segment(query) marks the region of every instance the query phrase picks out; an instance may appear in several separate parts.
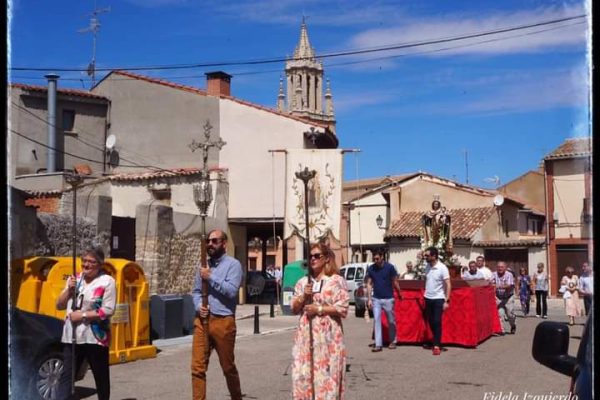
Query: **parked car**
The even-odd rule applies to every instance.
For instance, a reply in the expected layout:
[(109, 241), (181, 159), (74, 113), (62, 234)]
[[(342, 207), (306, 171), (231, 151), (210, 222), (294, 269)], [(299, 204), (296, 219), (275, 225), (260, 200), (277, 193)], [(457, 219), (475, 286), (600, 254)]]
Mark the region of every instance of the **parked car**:
[(264, 270), (260, 271), (249, 271), (247, 277), (246, 284), (246, 288), (249, 300), (254, 303), (262, 304), (263, 303), (269, 303), (271, 299), (276, 300), (277, 294), (277, 281), (275, 276)]
[(589, 317), (585, 325), (576, 357), (569, 355), (568, 351), (570, 336), (568, 324), (551, 321), (541, 322), (536, 328), (533, 340), (532, 353), (534, 359), (549, 368), (571, 377), (571, 382), (569, 390), (573, 399), (584, 400), (592, 399), (593, 387), (592, 365), (593, 353), (593, 310), (590, 310)]
[(354, 304), (355, 300), (354, 293), (359, 284), (363, 283), (366, 275), (366, 271), (370, 263), (352, 263), (344, 265), (340, 269), (340, 274), (346, 281), (348, 289), (350, 300), (350, 304)]
[[(366, 293), (367, 288), (364, 283), (360, 283), (354, 292), (355, 306), (355, 316), (361, 318), (365, 317), (365, 312), (367, 308), (367, 291)], [(373, 318), (373, 313), (372, 308), (368, 310), (370, 318)]]
[[(55, 398), (59, 380), (64, 368), (61, 339), (64, 321), (53, 317), (23, 311), (13, 306), (10, 311), (10, 378), (11, 398), (20, 399), (50, 400)], [(76, 380), (82, 380), (89, 366), (85, 362), (77, 368)]]

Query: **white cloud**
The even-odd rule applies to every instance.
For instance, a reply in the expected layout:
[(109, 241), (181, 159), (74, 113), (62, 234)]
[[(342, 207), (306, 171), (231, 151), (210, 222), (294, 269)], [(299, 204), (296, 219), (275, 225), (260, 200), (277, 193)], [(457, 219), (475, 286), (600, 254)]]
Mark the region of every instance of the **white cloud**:
[[(403, 43), (414, 43), (473, 34), (557, 19), (584, 14), (587, 10), (582, 6), (569, 5), (560, 7), (548, 7), (522, 11), (496, 13), (492, 15), (480, 16), (449, 15), (431, 19), (412, 19), (398, 27), (367, 30), (353, 37), (349, 42), (349, 47), (363, 49)], [(404, 53), (412, 51), (419, 52), (433, 51), (449, 47), (454, 49), (428, 54), (439, 56), (466, 54), (486, 54), (490, 55), (535, 52), (553, 48), (582, 44), (587, 40), (587, 21), (582, 19), (560, 23), (560, 25), (572, 25), (561, 29), (555, 29), (556, 25), (551, 25), (519, 31), (508, 32), (502, 34), (427, 46), (412, 50), (399, 50)], [(541, 30), (547, 31), (536, 34), (530, 33)], [(571, 24), (580, 22), (577, 26)]]

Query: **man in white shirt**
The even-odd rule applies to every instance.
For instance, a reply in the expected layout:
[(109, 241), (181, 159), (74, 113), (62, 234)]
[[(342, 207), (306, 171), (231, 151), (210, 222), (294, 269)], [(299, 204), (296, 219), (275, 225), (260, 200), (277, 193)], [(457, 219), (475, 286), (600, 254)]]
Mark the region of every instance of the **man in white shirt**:
[(448, 269), (438, 258), (438, 249), (435, 247), (429, 247), (424, 251), (423, 255), (427, 263), (425, 271), (426, 282), (425, 283), (425, 309), (429, 325), (433, 334), (433, 355), (441, 355), (442, 322), (442, 312), (447, 309), (449, 305), (451, 289), (450, 277)]
[(484, 256), (479, 255), (476, 259), (476, 261), (477, 267), (483, 276), (485, 280), (491, 280), (493, 274), (491, 270), (485, 265), (485, 260)]
[(593, 273), (592, 269), (586, 261), (582, 265), (582, 273), (579, 280), (580, 286), (580, 292), (583, 297), (584, 306), (585, 310), (585, 314), (588, 315), (591, 307), (593, 296)]
[(468, 269), (462, 276), (463, 280), (469, 280), (484, 279), (483, 273), (477, 268), (477, 265), (475, 261), (469, 261), (468, 265)]

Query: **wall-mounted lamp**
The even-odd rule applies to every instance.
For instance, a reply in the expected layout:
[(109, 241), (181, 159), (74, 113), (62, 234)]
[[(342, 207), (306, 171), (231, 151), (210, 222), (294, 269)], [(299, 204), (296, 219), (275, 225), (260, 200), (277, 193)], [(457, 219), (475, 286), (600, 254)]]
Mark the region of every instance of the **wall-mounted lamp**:
[(380, 215), (378, 215), (375, 221), (378, 227), (378, 228), (382, 229), (386, 229), (389, 227), (385, 226), (381, 226), (383, 225), (383, 217)]

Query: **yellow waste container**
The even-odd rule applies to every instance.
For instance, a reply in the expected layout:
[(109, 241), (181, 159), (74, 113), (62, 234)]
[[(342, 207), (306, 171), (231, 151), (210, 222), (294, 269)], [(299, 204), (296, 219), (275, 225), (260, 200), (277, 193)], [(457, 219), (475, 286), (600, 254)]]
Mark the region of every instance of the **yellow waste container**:
[(48, 281), (48, 277), (54, 266), (58, 261), (56, 257), (39, 257), (31, 257), (16, 259), (11, 261), (11, 304), (24, 311), (39, 313), (40, 304), (43, 297), (43, 286)]
[(151, 358), (156, 356), (156, 347), (150, 344), (150, 329), (149, 290), (143, 270), (137, 263), (124, 259), (108, 258), (106, 262), (108, 268), (114, 268), (117, 291), (117, 298), (114, 315), (111, 319), (111, 343), (109, 355), (110, 364), (127, 362), (139, 359)]
[[(150, 344), (149, 290), (143, 270), (137, 263), (128, 260), (110, 258), (105, 260), (103, 270), (115, 279), (117, 290), (115, 312), (111, 320), (111, 343), (109, 351), (109, 363), (113, 364), (155, 357), (157, 352), (156, 347)], [(47, 315), (64, 320), (66, 310), (56, 310), (56, 300), (65, 286), (68, 278), (72, 273), (72, 257), (30, 257), (11, 261), (11, 303), (21, 310)], [(76, 272), (81, 273), (81, 259), (79, 256), (76, 260)]]

